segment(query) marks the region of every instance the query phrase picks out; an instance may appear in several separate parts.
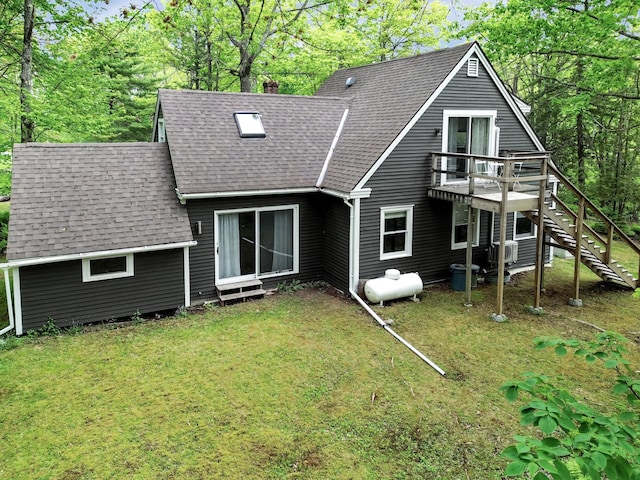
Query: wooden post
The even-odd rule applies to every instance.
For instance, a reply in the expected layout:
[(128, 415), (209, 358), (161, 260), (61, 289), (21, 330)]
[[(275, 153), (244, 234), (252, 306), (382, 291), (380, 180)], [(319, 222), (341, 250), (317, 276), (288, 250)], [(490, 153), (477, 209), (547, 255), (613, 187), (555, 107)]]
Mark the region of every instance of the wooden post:
[(585, 203), (584, 197), (580, 197), (579, 200), (577, 217), (575, 229), (575, 239), (576, 245), (574, 255), (575, 256), (574, 263), (574, 297), (569, 300), (569, 304), (573, 306), (581, 306), (582, 303), (579, 297), (580, 281), (581, 248)]
[(608, 226), (607, 238), (607, 242), (605, 256), (605, 263), (609, 264), (610, 263), (612, 258), (611, 254), (611, 250), (613, 245), (613, 230), (614, 232), (613, 224), (610, 223)]
[[(535, 278), (535, 295), (533, 308), (539, 311), (541, 300), (542, 280), (544, 265), (544, 210), (546, 189), (547, 187), (546, 180), (541, 180), (539, 184), (538, 215), (538, 228), (536, 242)], [(547, 174), (548, 156), (543, 159), (541, 166), (541, 175), (546, 176)]]
[[(465, 290), (466, 294), (466, 301), (465, 306), (472, 306), (471, 297), (472, 265), (473, 234), (474, 230), (473, 223), (473, 209), (470, 203), (467, 207), (468, 214), (467, 217), (467, 235), (466, 260), (466, 272), (465, 276), (466, 282), (466, 286)], [(469, 198), (472, 198), (474, 193), (474, 188), (475, 160), (472, 156), (469, 160), (469, 192)]]
[[(495, 321), (504, 321), (503, 308), (504, 284), (505, 254), (505, 248), (507, 224), (507, 212), (508, 190), (508, 185), (503, 183), (502, 182), (501, 194), (502, 192), (502, 197), (500, 205), (500, 233), (498, 255), (497, 304), (497, 312), (494, 316)], [(502, 171), (506, 174), (506, 164)], [(499, 183), (501, 180), (499, 177), (498, 179)]]

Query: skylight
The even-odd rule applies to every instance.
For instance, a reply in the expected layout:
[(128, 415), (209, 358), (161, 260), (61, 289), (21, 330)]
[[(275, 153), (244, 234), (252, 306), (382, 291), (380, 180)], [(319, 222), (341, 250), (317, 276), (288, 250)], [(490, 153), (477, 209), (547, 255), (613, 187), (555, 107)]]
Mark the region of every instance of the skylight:
[(234, 114), (238, 129), (241, 137), (245, 138), (249, 137), (258, 138), (264, 138), (266, 135), (262, 122), (261, 115), (257, 112), (237, 112)]

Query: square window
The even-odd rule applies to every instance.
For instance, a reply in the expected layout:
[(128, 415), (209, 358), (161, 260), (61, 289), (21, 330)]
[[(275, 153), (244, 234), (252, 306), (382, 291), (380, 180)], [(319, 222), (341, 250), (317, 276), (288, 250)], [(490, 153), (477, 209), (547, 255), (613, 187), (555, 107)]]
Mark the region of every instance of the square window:
[(238, 129), (241, 137), (246, 138), (262, 138), (266, 137), (261, 115), (257, 112), (238, 112), (234, 114)]
[(413, 206), (404, 206), (400, 207), (386, 207), (381, 209), (381, 229), (380, 260), (404, 257), (412, 255), (412, 226)]
[(536, 225), (528, 218), (521, 212), (515, 212), (514, 225), (515, 233), (514, 235), (515, 239), (520, 239), (531, 238), (536, 236)]
[(113, 256), (90, 259), (83, 259), (82, 264), (83, 282), (87, 282), (111, 279), (133, 276), (134, 270), (133, 254), (127, 254), (125, 255)]

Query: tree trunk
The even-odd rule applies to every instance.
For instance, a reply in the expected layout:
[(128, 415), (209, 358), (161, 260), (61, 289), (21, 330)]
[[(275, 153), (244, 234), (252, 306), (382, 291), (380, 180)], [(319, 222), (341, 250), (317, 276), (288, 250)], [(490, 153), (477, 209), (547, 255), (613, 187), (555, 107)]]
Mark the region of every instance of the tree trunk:
[(21, 117), (21, 143), (33, 142), (35, 125), (31, 113), (32, 77), (32, 65), (33, 61), (32, 42), (35, 14), (34, 0), (25, 0), (24, 5), (24, 22), (23, 45), (21, 62), (22, 66), (20, 80), (21, 80), (20, 93)]

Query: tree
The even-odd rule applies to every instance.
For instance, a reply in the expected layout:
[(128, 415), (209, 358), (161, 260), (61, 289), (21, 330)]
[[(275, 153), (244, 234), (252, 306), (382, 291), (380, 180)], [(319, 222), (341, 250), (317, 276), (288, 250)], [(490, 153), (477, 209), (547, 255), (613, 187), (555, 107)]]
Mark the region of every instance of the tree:
[[(637, 3), (631, 0), (530, 0), (511, 0), (468, 12), (466, 18), (472, 23), (461, 34), (485, 41), (484, 46), (488, 55), (496, 62), (512, 90), (533, 106), (532, 122), (560, 166), (572, 176), (583, 191), (596, 197), (608, 212), (637, 210), (637, 205), (629, 205), (630, 198), (626, 188), (617, 191), (603, 190), (610, 182), (603, 182), (599, 174), (612, 171), (609, 164), (605, 170), (596, 168), (598, 155), (604, 159), (602, 148), (607, 147), (607, 161), (620, 160), (615, 169), (617, 173), (616, 182), (621, 184), (634, 176), (640, 159), (637, 147), (639, 122), (637, 105), (640, 100), (640, 65)], [(603, 128), (606, 124), (608, 131), (619, 137), (617, 142), (603, 142)]]

